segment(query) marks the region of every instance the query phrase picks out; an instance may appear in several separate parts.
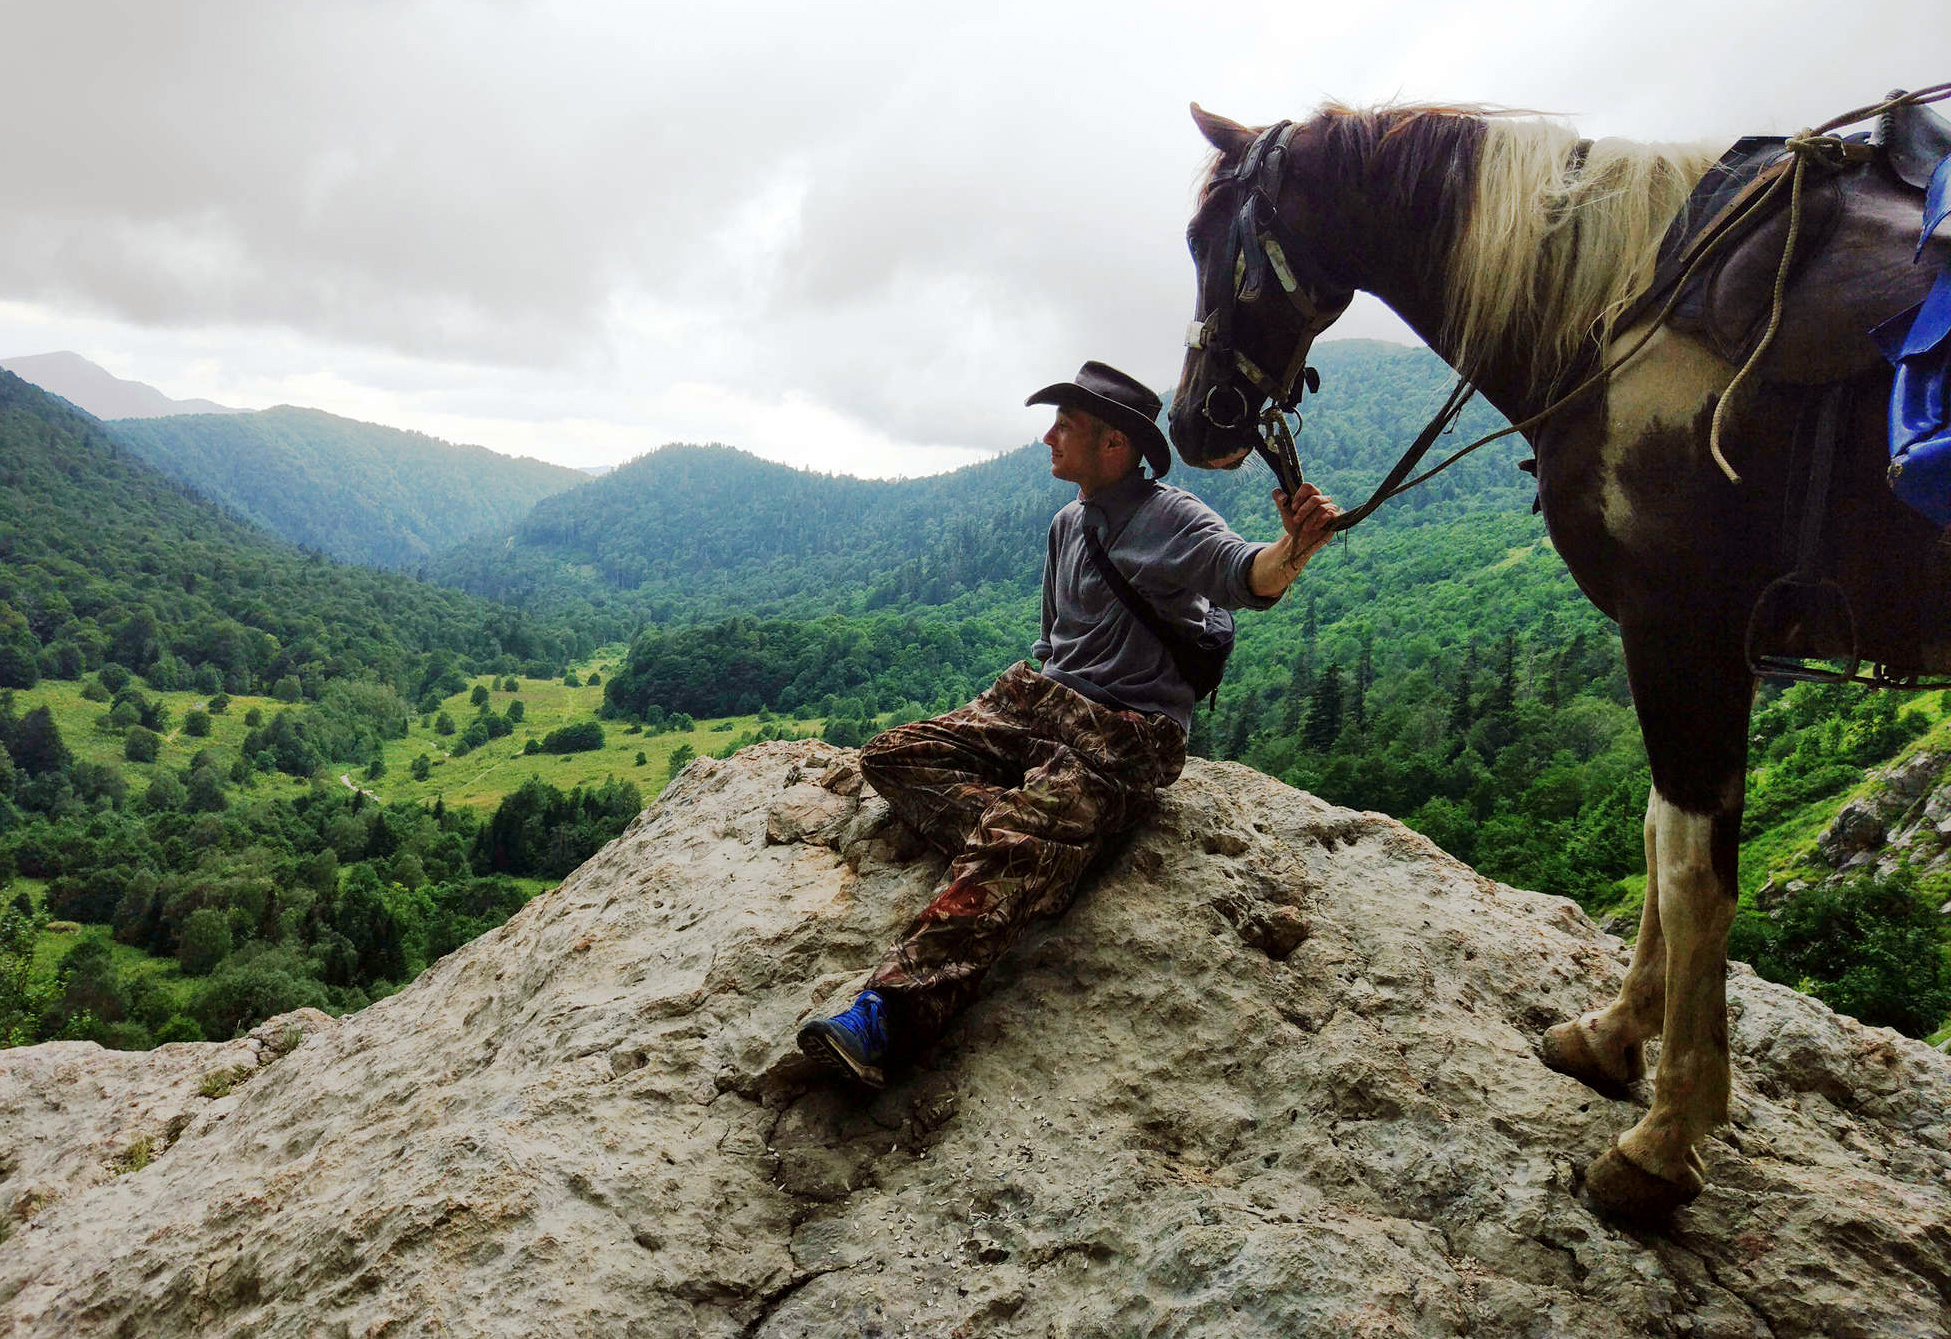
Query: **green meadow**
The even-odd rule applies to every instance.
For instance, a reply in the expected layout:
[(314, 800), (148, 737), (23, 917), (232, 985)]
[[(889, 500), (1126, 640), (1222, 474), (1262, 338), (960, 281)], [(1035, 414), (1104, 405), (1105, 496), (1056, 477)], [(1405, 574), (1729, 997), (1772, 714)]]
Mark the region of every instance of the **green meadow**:
[[(437, 728), (438, 715), (413, 717), (406, 737), (385, 742), (385, 775), (372, 780), (365, 769), (337, 769), (343, 780), (391, 802), (433, 803), (434, 799), (487, 813), (532, 775), (564, 791), (614, 778), (637, 783), (648, 803), (668, 781), (671, 755), (687, 745), (695, 756), (717, 754), (733, 741), (761, 727), (759, 715), (729, 716), (697, 721), (690, 730), (653, 733), (619, 720), (601, 720), (604, 742), (600, 749), (560, 754), (527, 751), (531, 740), (538, 748), (553, 730), (598, 719), (603, 702), (603, 684), (588, 682), (592, 673), (605, 681), (624, 655), (621, 646), (600, 652), (561, 680), (521, 679), (518, 691), (498, 689), (507, 676), (476, 676), (465, 689), (444, 700), (441, 709), (456, 723), (456, 735), (442, 735)], [(488, 708), (504, 716), (513, 702), (522, 702), (524, 715), (512, 732), (456, 757), (452, 752), (458, 733), (479, 710), (470, 700), (476, 685), (489, 689)], [(798, 735), (818, 735), (821, 720), (780, 722)], [(423, 755), (429, 759), (429, 774), (424, 782), (413, 778), (413, 762)], [(579, 686), (566, 686), (568, 676), (578, 678)]]

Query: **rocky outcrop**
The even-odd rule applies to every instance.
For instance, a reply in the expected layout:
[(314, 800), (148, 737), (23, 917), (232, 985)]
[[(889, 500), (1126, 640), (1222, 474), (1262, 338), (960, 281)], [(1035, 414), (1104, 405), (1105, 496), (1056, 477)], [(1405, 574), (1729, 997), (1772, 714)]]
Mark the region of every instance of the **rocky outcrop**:
[(694, 763), (620, 839), (506, 925), (443, 960), (405, 991), (344, 1020), (276, 1020), (252, 1043), (168, 1047), (133, 1057), (65, 1044), (0, 1054), (1, 1202), (15, 1227), (0, 1249), (0, 1307), (13, 1335), (403, 1336), (1222, 1335), (1922, 1336), (1951, 1334), (1951, 1058), (1736, 969), (1731, 988), (1735, 1118), (1703, 1147), (1712, 1183), (1662, 1234), (1622, 1230), (1588, 1210), (1577, 1172), (1638, 1114), (1546, 1069), (1535, 1055), (1539, 1031), (1613, 993), (1624, 953), (1571, 903), (1491, 884), (1390, 818), (1337, 809), (1237, 765), (1194, 763), (1150, 826), (1109, 856), (1066, 918), (1037, 928), (991, 977), (985, 995), (916, 1070), (874, 1098), (835, 1089), (790, 1047), (798, 1019), (843, 1000), (939, 872), (860, 781), (850, 753), (805, 741)]
[[(1779, 875), (1758, 892), (1758, 903), (1768, 908), (1812, 886), (1837, 884), (1865, 876), (1887, 879), (1901, 872), (1914, 877), (1936, 875), (1935, 886), (1951, 881), (1951, 757), (1939, 750), (1921, 749), (1869, 774), (1860, 792), (1843, 804), (1792, 872)], [(1943, 909), (1951, 915), (1951, 901)]]
[[(1939, 788), (1947, 758), (1933, 752), (1918, 752), (1870, 775), (1864, 793), (1844, 804), (1816, 841), (1816, 860), (1837, 873), (1854, 873), (1876, 865), (1885, 877), (1903, 861), (1902, 855), (1916, 838), (1925, 810), (1933, 805), (1941, 811), (1951, 804), (1951, 783)], [(1932, 840), (1930, 854), (1936, 855), (1943, 842)], [(1942, 838), (1932, 821), (1928, 837)], [(1889, 841), (1894, 834), (1902, 844)]]

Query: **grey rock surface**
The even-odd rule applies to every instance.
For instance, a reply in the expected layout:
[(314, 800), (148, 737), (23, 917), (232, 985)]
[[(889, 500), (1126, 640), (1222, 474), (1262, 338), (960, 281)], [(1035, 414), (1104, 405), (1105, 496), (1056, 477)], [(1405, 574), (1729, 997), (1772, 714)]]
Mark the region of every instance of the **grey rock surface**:
[[(14, 1228), (0, 1248), (0, 1312), (8, 1336), (1132, 1336), (1929, 1336), (1951, 1334), (1951, 1058), (1736, 969), (1731, 985), (1735, 1118), (1704, 1147), (1713, 1183), (1665, 1232), (1622, 1231), (1582, 1202), (1578, 1170), (1640, 1113), (1546, 1069), (1535, 1055), (1540, 1030), (1611, 995), (1624, 953), (1570, 902), (1494, 885), (1390, 818), (1338, 809), (1238, 765), (1193, 763), (1152, 824), (1107, 857), (1067, 916), (1033, 929), (950, 1036), (880, 1096), (837, 1090), (790, 1045), (797, 1021), (843, 1002), (940, 872), (860, 780), (850, 752), (801, 741), (693, 763), (620, 839), (506, 925), (444, 959), (408, 989), (344, 1020), (274, 1019), (264, 1039), (121, 1055), (74, 1043), (0, 1053), (0, 1202)], [(247, 1067), (227, 1096), (203, 1097), (204, 1075)]]

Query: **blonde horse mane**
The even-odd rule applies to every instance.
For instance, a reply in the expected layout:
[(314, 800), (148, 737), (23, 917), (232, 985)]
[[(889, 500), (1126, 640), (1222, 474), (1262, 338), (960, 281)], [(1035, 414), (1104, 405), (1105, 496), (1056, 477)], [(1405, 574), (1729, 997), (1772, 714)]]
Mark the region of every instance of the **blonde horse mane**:
[[(1464, 372), (1500, 354), (1529, 360), (1533, 390), (1549, 385), (1589, 339), (1608, 340), (1616, 319), (1651, 281), (1663, 233), (1718, 152), (1703, 145), (1646, 144), (1612, 138), (1593, 141), (1579, 162), (1577, 132), (1559, 121), (1480, 109), (1484, 129), (1471, 208), (1449, 258), (1446, 337), (1451, 362)], [(1454, 114), (1457, 109), (1397, 109), (1412, 116)]]

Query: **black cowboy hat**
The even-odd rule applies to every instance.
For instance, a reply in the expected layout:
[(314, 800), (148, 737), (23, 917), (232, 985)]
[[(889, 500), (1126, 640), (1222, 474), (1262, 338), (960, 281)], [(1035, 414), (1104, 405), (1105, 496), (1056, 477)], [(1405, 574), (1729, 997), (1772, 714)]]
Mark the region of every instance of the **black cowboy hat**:
[(1085, 411), (1124, 433), (1140, 451), (1155, 477), (1163, 476), (1170, 468), (1171, 456), (1167, 440), (1156, 421), (1163, 407), (1158, 395), (1133, 378), (1100, 362), (1086, 361), (1074, 381), (1053, 384), (1034, 393), (1025, 401), (1026, 405), (1048, 404)]

